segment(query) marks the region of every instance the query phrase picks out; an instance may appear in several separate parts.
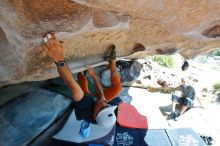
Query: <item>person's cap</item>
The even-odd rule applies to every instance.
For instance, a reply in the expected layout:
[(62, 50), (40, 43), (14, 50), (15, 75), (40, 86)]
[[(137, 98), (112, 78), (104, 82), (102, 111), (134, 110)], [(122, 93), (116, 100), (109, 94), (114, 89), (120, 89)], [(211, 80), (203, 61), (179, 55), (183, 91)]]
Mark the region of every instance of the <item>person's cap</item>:
[(100, 111), (98, 114), (96, 118), (97, 125), (103, 127), (108, 128), (106, 127), (110, 127), (114, 125), (116, 121), (116, 117), (114, 111), (117, 107), (118, 106), (109, 106), (111, 107), (107, 107)]
[(181, 78), (182, 85), (184, 81), (185, 86), (186, 85), (190, 84), (189, 83), (188, 79), (186, 78)]
[(181, 81), (183, 81), (187, 82), (187, 79), (185, 78), (181, 78)]
[(186, 81), (186, 78), (183, 77), (180, 79)]

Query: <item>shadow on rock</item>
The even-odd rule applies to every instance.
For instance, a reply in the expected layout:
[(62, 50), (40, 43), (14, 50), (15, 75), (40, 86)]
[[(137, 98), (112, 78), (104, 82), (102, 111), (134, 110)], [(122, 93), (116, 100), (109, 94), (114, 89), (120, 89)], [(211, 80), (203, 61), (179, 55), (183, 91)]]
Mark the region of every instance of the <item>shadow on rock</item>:
[(172, 109), (172, 105), (170, 104), (171, 105), (164, 106), (160, 106), (159, 108), (161, 112), (163, 115), (164, 116), (165, 116), (168, 121), (169, 119), (169, 117)]

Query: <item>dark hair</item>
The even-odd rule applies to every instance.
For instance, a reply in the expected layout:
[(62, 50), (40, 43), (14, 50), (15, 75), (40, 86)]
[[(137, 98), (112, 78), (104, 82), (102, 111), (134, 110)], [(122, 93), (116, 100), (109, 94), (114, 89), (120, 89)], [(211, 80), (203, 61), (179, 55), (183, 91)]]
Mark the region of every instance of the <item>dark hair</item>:
[(187, 70), (189, 66), (189, 65), (188, 61), (184, 61), (184, 62), (181, 68), (182, 70), (183, 71)]

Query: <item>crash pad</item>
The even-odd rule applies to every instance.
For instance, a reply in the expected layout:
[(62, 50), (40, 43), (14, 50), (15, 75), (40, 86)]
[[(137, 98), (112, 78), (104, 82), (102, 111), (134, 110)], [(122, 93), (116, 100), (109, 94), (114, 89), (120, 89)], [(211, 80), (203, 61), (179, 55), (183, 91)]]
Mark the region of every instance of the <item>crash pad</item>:
[(175, 146), (206, 146), (206, 145), (200, 136), (191, 128), (176, 128), (172, 129), (166, 129), (167, 134), (170, 140), (172, 145)]
[(147, 129), (132, 128), (128, 128), (122, 127), (121, 126), (117, 124), (116, 126), (116, 130), (115, 137), (114, 146), (147, 146), (147, 144), (144, 139), (147, 131)]
[(146, 135), (144, 139), (148, 146), (172, 146), (168, 137), (166, 133), (165, 129), (148, 129), (146, 133)]
[(117, 121), (120, 126), (130, 128), (138, 128), (147, 129), (148, 127), (147, 118), (139, 113), (136, 108), (132, 105), (127, 103), (123, 103), (119, 104), (118, 108)]
[(71, 144), (86, 144), (84, 143), (93, 144), (103, 144), (103, 143), (107, 145), (113, 144), (114, 141), (115, 127), (107, 127), (109, 128), (100, 127), (95, 124), (90, 123), (90, 133), (88, 137), (86, 138), (81, 137), (79, 134), (81, 124), (83, 120), (77, 120), (76, 118), (75, 111), (74, 108), (71, 114), (63, 127), (57, 134), (53, 136), (53, 139), (57, 141), (57, 142)]

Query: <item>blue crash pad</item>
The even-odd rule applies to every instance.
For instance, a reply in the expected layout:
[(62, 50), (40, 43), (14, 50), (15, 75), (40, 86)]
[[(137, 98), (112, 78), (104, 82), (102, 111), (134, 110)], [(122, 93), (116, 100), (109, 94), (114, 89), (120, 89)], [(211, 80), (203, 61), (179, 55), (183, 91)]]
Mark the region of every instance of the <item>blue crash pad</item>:
[(178, 128), (174, 129), (166, 129), (167, 134), (172, 144), (172, 146), (206, 146), (206, 144), (204, 142), (196, 132), (191, 128)]
[(148, 130), (144, 139), (147, 145), (150, 146), (172, 146), (168, 137), (165, 130), (163, 129), (148, 129)]

